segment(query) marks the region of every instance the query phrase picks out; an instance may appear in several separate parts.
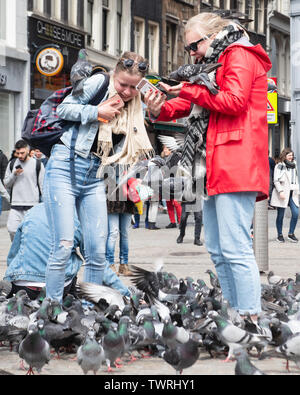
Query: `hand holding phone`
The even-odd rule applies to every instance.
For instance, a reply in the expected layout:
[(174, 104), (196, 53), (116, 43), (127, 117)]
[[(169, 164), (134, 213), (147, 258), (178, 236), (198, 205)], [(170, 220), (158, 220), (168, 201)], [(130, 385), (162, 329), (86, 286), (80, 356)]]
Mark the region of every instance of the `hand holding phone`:
[(142, 78), (138, 85), (137, 84), (136, 89), (140, 91), (140, 93), (144, 95), (144, 97), (147, 93), (151, 91), (156, 93), (160, 93), (162, 92), (149, 81), (145, 78)]
[(101, 122), (107, 123), (113, 120), (116, 116), (120, 114), (120, 110), (124, 107), (124, 102), (118, 93), (110, 98), (99, 104), (98, 109), (98, 120)]
[(24, 171), (21, 165), (17, 165), (15, 168), (15, 170), (14, 174), (18, 176), (24, 172)]

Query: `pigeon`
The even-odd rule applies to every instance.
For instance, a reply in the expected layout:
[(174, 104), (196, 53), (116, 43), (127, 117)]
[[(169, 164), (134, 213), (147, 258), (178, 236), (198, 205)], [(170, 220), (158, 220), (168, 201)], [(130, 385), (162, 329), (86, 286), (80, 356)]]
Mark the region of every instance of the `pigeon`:
[(226, 361), (229, 361), (233, 354), (234, 350), (242, 346), (244, 347), (257, 346), (266, 346), (266, 341), (263, 335), (258, 335), (245, 331), (245, 330), (234, 325), (228, 320), (227, 320), (215, 311), (214, 310), (208, 312), (207, 316), (213, 320), (217, 326), (217, 331), (218, 335), (221, 340), (225, 344), (229, 347), (229, 352)]
[(221, 288), (220, 285), (218, 278), (212, 271), (212, 270), (209, 269), (205, 272), (208, 273), (210, 277), (210, 281), (211, 285), (215, 288)]
[(146, 293), (155, 297), (158, 297), (159, 291), (159, 282), (157, 274), (155, 272), (151, 272), (145, 269), (140, 268), (134, 265), (130, 265), (130, 269), (132, 273), (131, 280), (135, 285), (138, 289)]
[(77, 353), (77, 362), (83, 371), (85, 375), (90, 371), (94, 371), (94, 375), (96, 375), (98, 370), (100, 369), (102, 364), (105, 359), (104, 351), (102, 345), (97, 342), (95, 336), (95, 332), (91, 330), (88, 333), (86, 338), (83, 344), (78, 348)]
[(234, 351), (234, 355), (236, 359), (235, 371), (235, 375), (267, 375), (264, 373), (253, 365), (249, 358), (248, 354), (247, 353), (243, 348), (239, 348)]
[(223, 65), (219, 63), (215, 63), (213, 64), (187, 64), (179, 67), (177, 70), (170, 73), (169, 78), (178, 81), (188, 81), (192, 83), (197, 83), (201, 85), (205, 85), (209, 90), (212, 94), (217, 95), (218, 91), (216, 84), (212, 83), (208, 75)]
[(0, 283), (0, 296), (2, 296), (7, 297), (10, 293), (12, 288), (12, 284), (11, 283), (4, 280), (1, 280)]
[(39, 334), (38, 329), (35, 325), (30, 325), (27, 336), (21, 341), (19, 348), (19, 354), (20, 358), (26, 361), (29, 366), (29, 370), (27, 371), (27, 375), (35, 374), (34, 373), (32, 368), (36, 368), (39, 373), (44, 365), (49, 363), (50, 359), (50, 347), (48, 342)]
[(83, 298), (87, 300), (96, 304), (97, 305), (101, 299), (104, 299), (108, 305), (113, 305), (111, 304), (117, 305), (121, 312), (125, 306), (125, 300), (121, 293), (115, 289), (105, 286), (91, 283), (83, 282), (77, 285), (78, 295)]
[(92, 71), (93, 67), (92, 66), (87, 60), (87, 53), (85, 49), (81, 49), (78, 54), (78, 58), (77, 61), (72, 67), (70, 75), (70, 80), (73, 88), (72, 92), (73, 96), (79, 96), (83, 91), (83, 87), (84, 83), (89, 76), (90, 78)]
[(195, 364), (195, 363), (199, 358), (200, 353), (199, 346), (198, 342), (190, 338), (188, 341), (182, 344), (177, 344), (173, 349), (168, 349), (162, 354), (162, 358), (170, 365), (176, 370), (176, 374), (182, 374), (183, 370), (188, 368)]
[(111, 365), (114, 364), (117, 368), (121, 366), (115, 361), (122, 356), (125, 350), (125, 345), (123, 336), (118, 332), (118, 328), (112, 327), (108, 332), (102, 339), (102, 345), (104, 350), (105, 356), (105, 360), (108, 368), (108, 372), (112, 372), (112, 370)]
[(267, 276), (267, 278), (269, 285), (284, 285), (286, 284), (285, 280), (281, 277), (277, 275), (275, 275), (273, 271), (270, 271)]

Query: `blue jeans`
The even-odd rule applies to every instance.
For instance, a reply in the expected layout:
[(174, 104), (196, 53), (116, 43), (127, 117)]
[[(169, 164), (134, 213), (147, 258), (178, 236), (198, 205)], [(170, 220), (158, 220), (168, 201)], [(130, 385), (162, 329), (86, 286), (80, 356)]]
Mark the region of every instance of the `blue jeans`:
[[(290, 206), (291, 214), (291, 218), (288, 235), (289, 234), (294, 234), (295, 229), (297, 224), (299, 212), (299, 209), (294, 202), (292, 198), (292, 194), (291, 192), (288, 204), (289, 208)], [(277, 211), (276, 226), (278, 235), (282, 235), (283, 221), (284, 216), (285, 212), (285, 208), (277, 207)]]
[(119, 254), (120, 264), (128, 264), (128, 250), (129, 252), (128, 243), (128, 232), (131, 222), (131, 214), (125, 213), (113, 213), (108, 215), (108, 236), (106, 244), (106, 258), (110, 265), (114, 265), (114, 259), (116, 242), (119, 235)]
[(2, 196), (0, 196), (0, 216), (2, 213)]
[(85, 266), (84, 271), (84, 281), (101, 285), (103, 280), (103, 273), (106, 265), (105, 252), (107, 233), (107, 211), (104, 180), (95, 177), (101, 160), (93, 155), (89, 155), (87, 159), (75, 155), (75, 171), (76, 185), (72, 185), (70, 174), (70, 151), (65, 145), (57, 145), (53, 148), (51, 156), (48, 162), (44, 182), (43, 194), (46, 212), (51, 234), (51, 249), (46, 272), (46, 295), (51, 299), (62, 300), (65, 277), (65, 268), (72, 251), (75, 227), (74, 223), (75, 207), (81, 225), (84, 247)]
[(220, 194), (211, 197), (204, 202), (203, 215), (203, 219), (205, 238), (205, 244), (215, 266), (222, 290), (224, 298), (227, 299), (231, 306), (242, 314), (248, 312), (251, 314), (257, 314), (261, 312), (261, 288), (259, 270), (255, 258), (250, 235), (250, 229), (253, 218), (256, 196), (256, 192), (240, 192), (236, 193)]

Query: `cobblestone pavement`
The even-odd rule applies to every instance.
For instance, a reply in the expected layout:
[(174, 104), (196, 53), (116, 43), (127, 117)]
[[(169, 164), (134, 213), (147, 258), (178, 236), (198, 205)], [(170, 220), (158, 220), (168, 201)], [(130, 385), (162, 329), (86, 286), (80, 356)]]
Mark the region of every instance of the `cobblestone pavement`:
[[(209, 256), (204, 246), (200, 247), (193, 245), (193, 232), (194, 228), (192, 219), (188, 224), (187, 233), (183, 244), (176, 244), (176, 239), (178, 235), (178, 229), (164, 229), (169, 222), (168, 215), (159, 213), (157, 224), (162, 230), (154, 231), (145, 230), (143, 221), (140, 229), (130, 229), (130, 263), (142, 266), (147, 269), (151, 269), (155, 258), (163, 258), (166, 271), (172, 272), (178, 277), (184, 277), (188, 275), (196, 279), (201, 277), (209, 284), (208, 275), (204, 272), (209, 268), (213, 269)], [(293, 277), (299, 269), (300, 245), (288, 243), (280, 244), (275, 241), (276, 236), (275, 225), (275, 211), (269, 211), (269, 269), (286, 278)], [(174, 370), (161, 359), (152, 357), (145, 359), (141, 359), (131, 364), (125, 362), (124, 367), (106, 376), (113, 377), (117, 375), (166, 375), (175, 374)], [(223, 363), (223, 357), (212, 359), (203, 351), (198, 361), (193, 367), (184, 371), (183, 375), (233, 375), (235, 362)], [(75, 356), (63, 354), (60, 360), (52, 358), (49, 364), (43, 368), (42, 375), (76, 375), (83, 374), (76, 361), (71, 359)], [(4, 346), (0, 351), (0, 369), (17, 375), (24, 374), (19, 368), (19, 356)], [(254, 364), (268, 375), (287, 375), (284, 360), (276, 358), (259, 361), (253, 357)], [(0, 279), (2, 279), (6, 269), (6, 258), (10, 245), (10, 240), (6, 228), (2, 227), (0, 231)], [(291, 374), (300, 374), (294, 363), (290, 363)], [(289, 219), (285, 219), (284, 228), (286, 234)], [(267, 280), (265, 274), (260, 277), (264, 284)], [(106, 375), (104, 365), (99, 375)], [(123, 278), (125, 283), (129, 285), (131, 281), (127, 278)], [(300, 236), (299, 223), (295, 234)], [(83, 277), (80, 271), (79, 280)]]

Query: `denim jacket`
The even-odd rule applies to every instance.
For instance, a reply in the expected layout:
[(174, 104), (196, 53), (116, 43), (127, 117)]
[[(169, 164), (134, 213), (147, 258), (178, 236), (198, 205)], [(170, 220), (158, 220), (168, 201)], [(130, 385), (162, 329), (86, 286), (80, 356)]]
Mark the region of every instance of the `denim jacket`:
[[(89, 154), (99, 127), (98, 114), (98, 106), (88, 104), (91, 100), (101, 88), (101, 87), (104, 82), (104, 78), (103, 74), (97, 74), (85, 80), (82, 94), (76, 97), (71, 94), (67, 96), (65, 100), (57, 107), (57, 113), (60, 118), (71, 121), (80, 122), (79, 133), (76, 142), (75, 149), (75, 153), (85, 158), (87, 158)], [(60, 140), (70, 149), (73, 130), (75, 126), (71, 124), (69, 128), (64, 133)], [(106, 94), (103, 100), (105, 100), (108, 94)]]
[[(7, 268), (4, 279), (9, 282), (13, 282), (21, 280), (41, 283), (45, 283), (45, 278), (46, 268), (51, 246), (51, 237), (45, 210), (44, 202), (30, 209), (25, 216), (16, 233), (7, 258)], [(83, 262), (76, 252), (78, 246), (82, 255), (84, 250), (81, 230), (78, 219), (75, 217), (74, 244), (70, 258), (67, 263), (65, 274), (65, 282), (72, 280), (77, 274)], [(103, 276), (103, 283), (106, 285), (116, 289), (124, 296), (131, 296), (128, 289), (111, 269), (107, 263)]]

